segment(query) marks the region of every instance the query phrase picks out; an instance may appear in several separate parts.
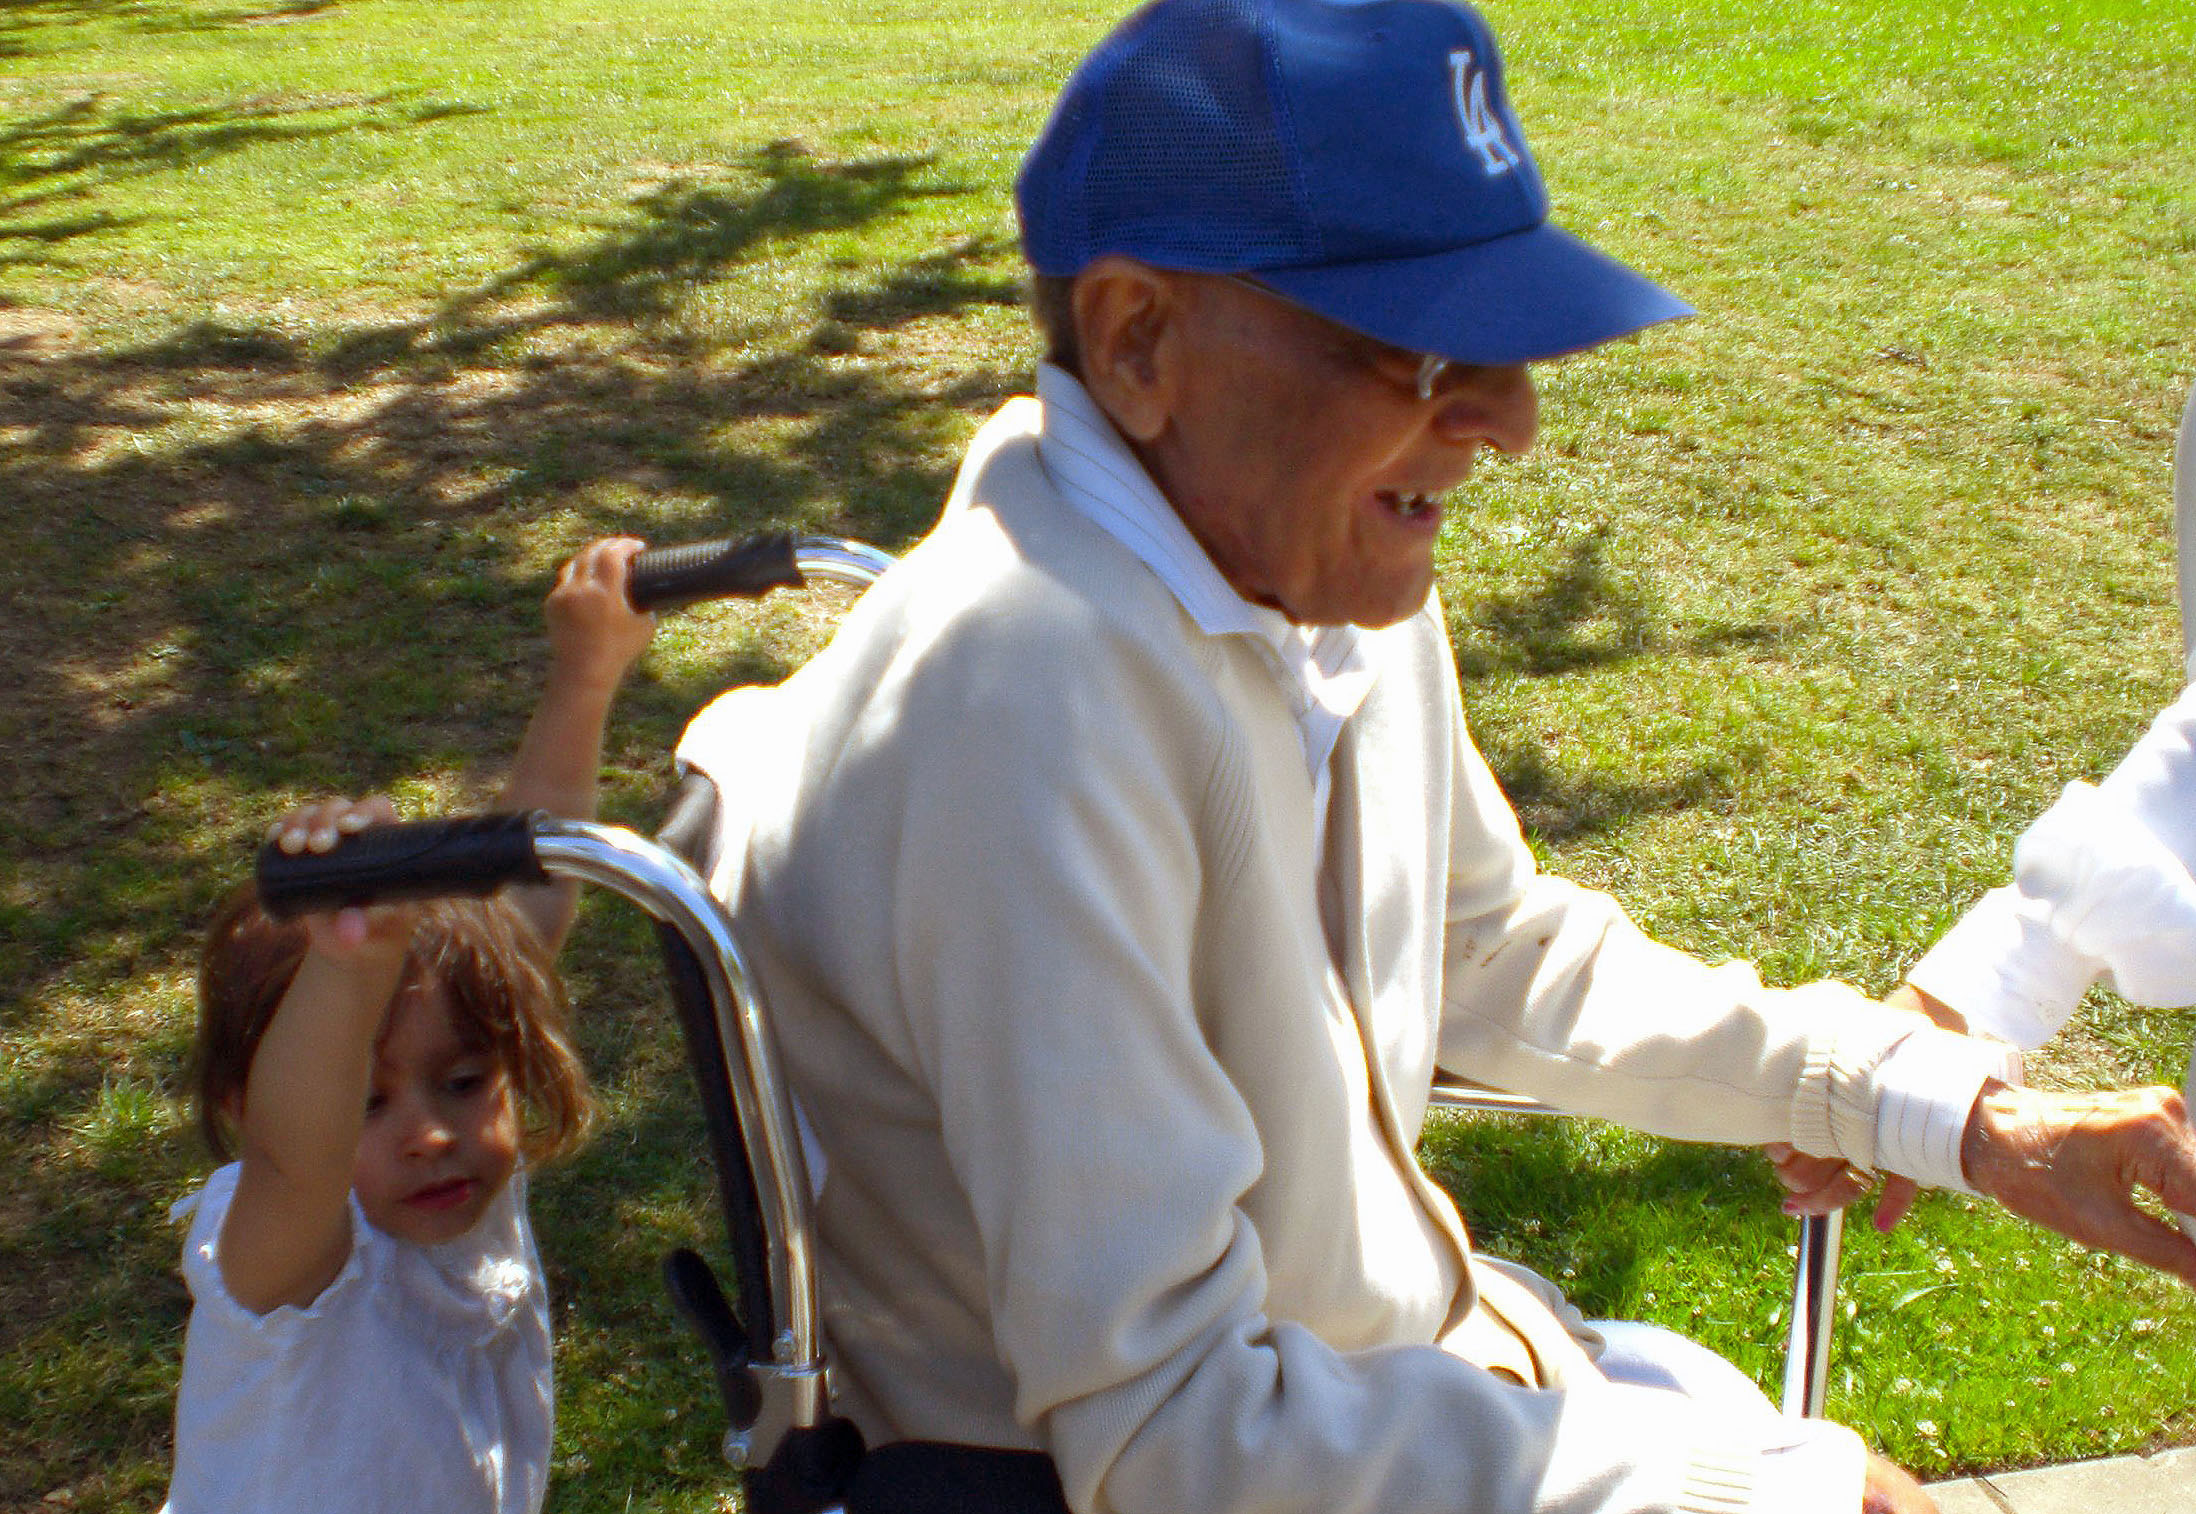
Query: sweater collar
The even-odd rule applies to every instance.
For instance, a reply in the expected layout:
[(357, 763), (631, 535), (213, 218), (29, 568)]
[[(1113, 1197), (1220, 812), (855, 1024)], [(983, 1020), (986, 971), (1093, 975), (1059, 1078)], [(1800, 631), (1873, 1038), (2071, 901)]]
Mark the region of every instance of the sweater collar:
[(1246, 600), (1230, 586), (1121, 436), (1081, 383), (1061, 367), (1045, 362), (1038, 367), (1037, 391), (1044, 413), (1037, 449), (1047, 472), (1067, 500), (1139, 558), (1164, 582), (1196, 624), (1209, 635), (1246, 634), (1271, 644), (1284, 639), (1293, 627), (1278, 611)]
[(1323, 769), (1341, 727), (1368, 693), (1374, 676), (1360, 629), (1351, 625), (1300, 627), (1272, 608), (1247, 601), (1225, 579), (1100, 407), (1076, 378), (1055, 364), (1041, 363), (1036, 385), (1043, 414), (1037, 443), (1040, 460), (1061, 496), (1151, 569), (1206, 635), (1241, 635), (1254, 641), (1267, 655), (1287, 693), (1303, 735), (1307, 760), (1315, 773)]

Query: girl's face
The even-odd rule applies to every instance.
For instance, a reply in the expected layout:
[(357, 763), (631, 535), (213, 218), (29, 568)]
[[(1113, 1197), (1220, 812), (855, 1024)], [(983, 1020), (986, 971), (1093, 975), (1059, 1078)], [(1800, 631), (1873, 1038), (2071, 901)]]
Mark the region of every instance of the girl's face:
[(354, 1164), (353, 1186), (368, 1221), (387, 1234), (420, 1245), (452, 1240), (472, 1228), (514, 1171), (519, 1145), (519, 1120), (508, 1076), (492, 1051), (468, 1049), (458, 1037), (442, 984), (431, 980), (405, 988), (393, 1002), (376, 1051), (367, 1111)]

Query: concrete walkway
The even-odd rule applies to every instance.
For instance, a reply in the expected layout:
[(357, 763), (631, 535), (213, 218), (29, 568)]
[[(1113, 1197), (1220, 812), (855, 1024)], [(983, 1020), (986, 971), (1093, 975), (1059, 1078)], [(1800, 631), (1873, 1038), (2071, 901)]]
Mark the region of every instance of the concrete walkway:
[(1938, 1483), (1928, 1488), (1943, 1514), (2196, 1514), (2196, 1447), (2166, 1450), (2147, 1457), (2123, 1456)]

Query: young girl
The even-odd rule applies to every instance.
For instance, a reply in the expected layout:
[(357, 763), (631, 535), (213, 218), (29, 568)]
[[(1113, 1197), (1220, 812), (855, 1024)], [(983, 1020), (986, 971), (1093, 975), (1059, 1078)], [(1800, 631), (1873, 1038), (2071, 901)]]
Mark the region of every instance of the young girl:
[[(171, 1511), (534, 1511), (542, 1504), (552, 1434), (553, 1394), (546, 1287), (525, 1211), (525, 1166), (564, 1154), (584, 1136), (592, 1111), (584, 1073), (566, 1035), (564, 999), (549, 964), (573, 917), (575, 886), (507, 890), (498, 899), (373, 907), (275, 922), (246, 885), (217, 912), (203, 954), (196, 1072), (201, 1124), (218, 1156), (239, 1155), (176, 1209), (191, 1216), (183, 1269), (194, 1297), (178, 1401)], [(605, 720), (616, 688), (653, 633), (653, 618), (627, 608), (624, 577), (637, 540), (595, 542), (566, 565), (546, 604), (552, 668), (499, 804), (591, 816)], [(395, 812), (381, 799), (305, 806), (268, 833), (285, 851), (319, 850)]]

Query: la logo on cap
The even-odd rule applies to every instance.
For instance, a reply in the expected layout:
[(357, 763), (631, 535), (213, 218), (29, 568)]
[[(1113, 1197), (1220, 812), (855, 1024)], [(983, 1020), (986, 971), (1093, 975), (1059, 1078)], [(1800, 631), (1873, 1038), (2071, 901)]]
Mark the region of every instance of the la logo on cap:
[(1486, 100), (1486, 71), (1477, 65), (1472, 51), (1460, 49), (1449, 54), (1453, 102), (1466, 144), (1478, 153), (1488, 177), (1507, 173), (1520, 159)]

